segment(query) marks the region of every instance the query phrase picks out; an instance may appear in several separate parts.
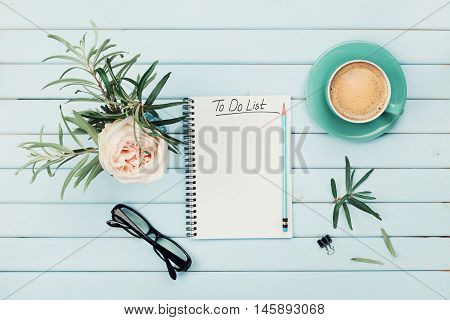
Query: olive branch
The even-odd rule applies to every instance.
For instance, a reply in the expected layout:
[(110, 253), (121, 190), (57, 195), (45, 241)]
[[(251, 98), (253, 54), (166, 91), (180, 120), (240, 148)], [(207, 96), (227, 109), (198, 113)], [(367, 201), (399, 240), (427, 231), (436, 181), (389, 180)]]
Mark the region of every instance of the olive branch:
[[(100, 42), (98, 30), (95, 23), (91, 22), (94, 35), (93, 45), (89, 47), (86, 33), (76, 45), (56, 35), (49, 35), (48, 37), (61, 43), (65, 49), (65, 54), (48, 57), (42, 61), (56, 60), (69, 62), (73, 65), (65, 70), (58, 79), (47, 84), (44, 88), (56, 85), (61, 85), (60, 89), (71, 87), (75, 87), (75, 94), (83, 96), (70, 99), (66, 102), (97, 103), (99, 108), (80, 111), (72, 111), (72, 116), (65, 116), (60, 107), (61, 117), (65, 130), (60, 126), (58, 132), (58, 143), (43, 142), (43, 128), (40, 133), (39, 141), (25, 142), (17, 146), (28, 151), (30, 160), (17, 170), (16, 175), (24, 168), (32, 168), (32, 183), (41, 172), (46, 172), (52, 178), (63, 164), (81, 157), (81, 159), (68, 173), (61, 190), (61, 200), (68, 185), (75, 177), (74, 188), (84, 181), (84, 190), (86, 190), (94, 178), (103, 171), (98, 158), (98, 135), (106, 124), (132, 116), (134, 120), (134, 131), (137, 143), (137, 127), (150, 136), (165, 140), (171, 152), (179, 153), (178, 145), (184, 143), (166, 133), (165, 126), (183, 121), (185, 117), (178, 117), (170, 119), (161, 119), (158, 113), (160, 110), (184, 104), (184, 100), (167, 103), (157, 104), (156, 100), (169, 78), (171, 73), (164, 75), (144, 100), (144, 92), (156, 77), (155, 71), (158, 61), (153, 62), (141, 77), (139, 73), (135, 78), (128, 77), (128, 73), (137, 62), (140, 54), (125, 60), (127, 53), (121, 50), (115, 50), (116, 45), (111, 43), (110, 38)], [(79, 147), (72, 149), (64, 145), (64, 135), (65, 131)], [(97, 146), (85, 146), (79, 139), (78, 135), (87, 135)], [(70, 77), (75, 71), (87, 77), (80, 76)]]
[(374, 170), (374, 169), (369, 170), (359, 181), (354, 184), (355, 168), (351, 173), (351, 166), (348, 157), (345, 157), (346, 166), (345, 167), (346, 189), (346, 194), (338, 198), (336, 183), (334, 178), (331, 179), (331, 189), (335, 204), (333, 212), (333, 226), (336, 230), (339, 217), (340, 209), (343, 208), (349, 228), (353, 231), (352, 221), (351, 219), (349, 205), (354, 207), (373, 216), (379, 220), (382, 220), (379, 214), (370, 208), (364, 201), (377, 199), (375, 197), (371, 196), (372, 192), (368, 191), (355, 192), (360, 185), (367, 180)]

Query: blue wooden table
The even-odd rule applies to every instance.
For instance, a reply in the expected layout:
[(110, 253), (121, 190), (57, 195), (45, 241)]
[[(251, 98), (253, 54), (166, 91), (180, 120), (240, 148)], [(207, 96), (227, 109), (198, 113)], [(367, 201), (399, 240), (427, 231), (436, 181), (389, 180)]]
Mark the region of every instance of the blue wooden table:
[[(234, 299), (280, 298), (284, 299), (329, 298), (441, 299), (450, 297), (450, 90), (450, 6), (444, 0), (348, 1), (181, 1), (43, 1), (6, 0), (0, 6), (0, 146), (0, 297), (14, 299), (148, 298), (153, 299), (227, 298)], [(75, 41), (88, 29), (90, 19), (95, 20), (103, 37), (110, 37), (121, 47), (133, 53), (142, 53), (142, 69), (155, 59), (160, 59), (159, 75), (172, 70), (172, 77), (160, 98), (167, 100), (193, 95), (290, 94), (293, 100), (293, 140), (302, 140), (301, 158), (294, 160), (294, 240), (247, 240), (191, 241), (184, 238), (184, 212), (182, 159), (171, 155), (169, 172), (162, 180), (150, 185), (122, 185), (103, 173), (85, 194), (78, 190), (69, 190), (64, 201), (58, 199), (63, 177), (39, 177), (35, 184), (29, 185), (30, 171), (15, 177), (14, 172), (25, 160), (25, 153), (15, 148), (18, 143), (37, 138), (41, 125), (45, 124), (46, 139), (57, 139), (58, 106), (73, 93), (54, 89), (41, 90), (44, 84), (55, 78), (68, 66), (41, 62), (43, 58), (62, 52), (57, 43), (47, 39), (41, 28)], [(305, 85), (311, 65), (324, 50), (340, 42), (357, 39), (375, 42), (386, 46), (401, 62), (408, 84), (408, 99), (404, 116), (389, 134), (368, 143), (351, 143), (326, 135), (311, 119), (305, 103)], [(192, 272), (182, 274), (176, 282), (169, 279), (163, 264), (143, 241), (128, 237), (122, 230), (109, 230), (105, 222), (113, 205), (119, 201), (138, 207), (162, 231), (176, 238), (193, 256)], [(382, 223), (356, 211), (353, 215), (355, 231), (348, 233), (344, 218), (337, 230), (332, 229), (329, 179), (335, 176), (342, 187), (345, 154), (360, 168), (377, 168), (366, 185), (378, 198), (373, 206), (383, 217)], [(337, 253), (328, 257), (314, 242), (326, 233), (333, 237)], [(380, 226), (387, 229), (399, 258), (391, 259), (380, 235)], [(352, 262), (354, 256), (384, 261), (382, 266)], [(83, 108), (83, 105), (67, 105), (66, 110)], [(174, 126), (171, 131), (179, 134), (180, 127)]]

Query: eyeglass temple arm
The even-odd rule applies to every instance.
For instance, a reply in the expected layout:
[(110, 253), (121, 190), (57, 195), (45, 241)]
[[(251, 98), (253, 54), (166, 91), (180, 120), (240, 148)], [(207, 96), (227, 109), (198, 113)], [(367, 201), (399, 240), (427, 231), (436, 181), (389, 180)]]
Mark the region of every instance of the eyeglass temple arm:
[(118, 213), (114, 213), (119, 216), (122, 219), (126, 221), (126, 222), (139, 236), (156, 249), (165, 257), (169, 258), (175, 263), (180, 266), (185, 266), (186, 262), (175, 254), (170, 251), (153, 240), (149, 237), (138, 227), (124, 214), (119, 210), (120, 216)]
[(177, 278), (177, 274), (175, 269), (166, 256), (164, 256), (164, 260), (170, 276), (172, 278), (170, 279), (176, 280)]

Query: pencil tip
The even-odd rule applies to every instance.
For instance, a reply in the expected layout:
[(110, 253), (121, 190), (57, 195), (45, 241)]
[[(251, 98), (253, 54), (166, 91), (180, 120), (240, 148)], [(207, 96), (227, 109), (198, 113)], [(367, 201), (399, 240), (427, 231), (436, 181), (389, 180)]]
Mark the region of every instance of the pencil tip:
[(286, 115), (286, 110), (284, 102), (283, 104), (282, 115)]

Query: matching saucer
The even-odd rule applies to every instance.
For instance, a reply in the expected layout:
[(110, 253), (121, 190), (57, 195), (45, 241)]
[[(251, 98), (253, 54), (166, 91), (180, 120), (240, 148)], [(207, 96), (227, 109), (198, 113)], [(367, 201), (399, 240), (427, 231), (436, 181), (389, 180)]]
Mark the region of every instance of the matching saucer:
[(322, 129), (331, 134), (346, 139), (357, 141), (365, 141), (373, 139), (389, 131), (401, 115), (394, 115), (386, 112), (376, 119), (367, 123), (359, 124), (347, 122), (336, 115), (327, 105), (327, 84), (334, 71), (341, 65), (349, 61), (356, 60), (366, 60), (374, 63), (383, 69), (389, 79), (391, 86), (391, 97), (388, 105), (395, 105), (403, 109), (406, 101), (406, 96), (407, 90), (405, 77), (400, 65), (394, 57), (386, 50), (380, 46), (372, 43), (360, 41), (352, 41), (343, 43), (331, 48), (321, 55), (312, 68), (309, 75), (306, 92), (308, 108), (312, 116)]

